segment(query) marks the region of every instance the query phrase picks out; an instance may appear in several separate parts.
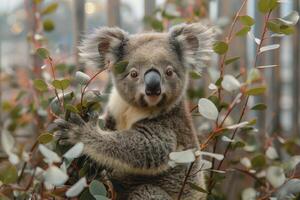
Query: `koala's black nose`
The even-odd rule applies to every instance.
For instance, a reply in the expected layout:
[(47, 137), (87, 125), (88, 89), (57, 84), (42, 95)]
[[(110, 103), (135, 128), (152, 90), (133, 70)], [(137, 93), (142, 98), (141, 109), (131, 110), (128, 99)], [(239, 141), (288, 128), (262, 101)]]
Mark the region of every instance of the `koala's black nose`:
[(152, 69), (148, 71), (147, 71), (144, 76), (145, 86), (145, 92), (147, 96), (152, 96), (156, 95), (156, 96), (160, 95), (161, 91), (161, 86), (160, 81), (161, 83), (161, 78), (160, 73), (156, 70)]

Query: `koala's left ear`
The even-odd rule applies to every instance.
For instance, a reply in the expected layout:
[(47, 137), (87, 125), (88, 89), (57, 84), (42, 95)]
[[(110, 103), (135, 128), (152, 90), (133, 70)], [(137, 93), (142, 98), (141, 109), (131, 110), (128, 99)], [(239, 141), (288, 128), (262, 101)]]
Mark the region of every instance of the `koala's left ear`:
[(79, 47), (80, 53), (79, 53), (81, 60), (90, 66), (103, 67), (109, 62), (114, 63), (121, 59), (124, 52), (124, 47), (128, 39), (128, 33), (118, 28), (103, 27), (96, 30), (91, 34), (86, 36), (86, 39), (84, 39), (81, 46)]
[(184, 66), (185, 67), (189, 67), (194, 68), (203, 67), (205, 61), (210, 60), (211, 56), (213, 43), (215, 35), (215, 31), (213, 28), (209, 28), (199, 23), (194, 23), (190, 24), (183, 24), (177, 25), (171, 28), (169, 32), (170, 41), (172, 46), (173, 46)]

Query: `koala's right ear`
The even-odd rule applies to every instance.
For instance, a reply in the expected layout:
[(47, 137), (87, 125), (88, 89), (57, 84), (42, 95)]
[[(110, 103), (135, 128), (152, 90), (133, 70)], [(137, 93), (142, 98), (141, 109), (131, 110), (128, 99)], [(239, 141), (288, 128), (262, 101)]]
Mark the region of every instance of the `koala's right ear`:
[(191, 24), (180, 24), (175, 26), (171, 28), (169, 32), (169, 36), (171, 44), (182, 62), (184, 67), (194, 68), (198, 68), (203, 66), (205, 61), (209, 61), (211, 57), (213, 42), (215, 38), (215, 29), (211, 27), (210, 28), (200, 23), (193, 23)]
[(82, 44), (79, 48), (80, 54), (80, 59), (85, 63), (90, 66), (104, 67), (108, 62), (113, 63), (117, 62), (118, 60), (122, 58), (123, 53), (125, 44), (128, 40), (128, 33), (118, 28), (114, 28), (104, 27), (99, 29), (98, 29), (93, 33), (89, 35), (83, 40)]

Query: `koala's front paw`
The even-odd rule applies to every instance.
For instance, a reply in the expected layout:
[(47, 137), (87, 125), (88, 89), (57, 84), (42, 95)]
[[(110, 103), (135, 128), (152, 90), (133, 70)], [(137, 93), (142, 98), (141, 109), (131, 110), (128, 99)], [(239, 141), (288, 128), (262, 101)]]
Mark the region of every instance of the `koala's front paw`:
[(79, 115), (75, 114), (73, 114), (73, 112), (67, 122), (66, 120), (60, 118), (55, 120), (53, 124), (51, 125), (50, 130), (54, 132), (54, 135), (60, 145), (72, 144), (76, 144), (76, 143), (81, 141), (83, 136), (90, 128), (91, 130), (90, 123), (85, 122)]

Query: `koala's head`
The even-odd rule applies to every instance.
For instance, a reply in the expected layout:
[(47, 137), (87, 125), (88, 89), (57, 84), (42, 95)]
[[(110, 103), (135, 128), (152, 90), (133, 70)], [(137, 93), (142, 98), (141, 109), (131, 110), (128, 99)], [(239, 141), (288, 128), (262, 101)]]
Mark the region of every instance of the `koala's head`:
[[(214, 31), (198, 23), (192, 24), (184, 24), (175, 26), (167, 33), (147, 33), (131, 35), (118, 28), (101, 28), (96, 31), (85, 40), (80, 48), (80, 52), (81, 57), (88, 65), (93, 66), (103, 67), (109, 63), (114, 66), (111, 71), (114, 85), (121, 97), (131, 105), (139, 107), (163, 107), (172, 105), (180, 100), (185, 92), (187, 81), (187, 73), (190, 68), (196, 68), (203, 64), (203, 61), (208, 60), (210, 56)], [(119, 65), (122, 62), (121, 71)], [(119, 66), (117, 70), (113, 69), (117, 66)]]

